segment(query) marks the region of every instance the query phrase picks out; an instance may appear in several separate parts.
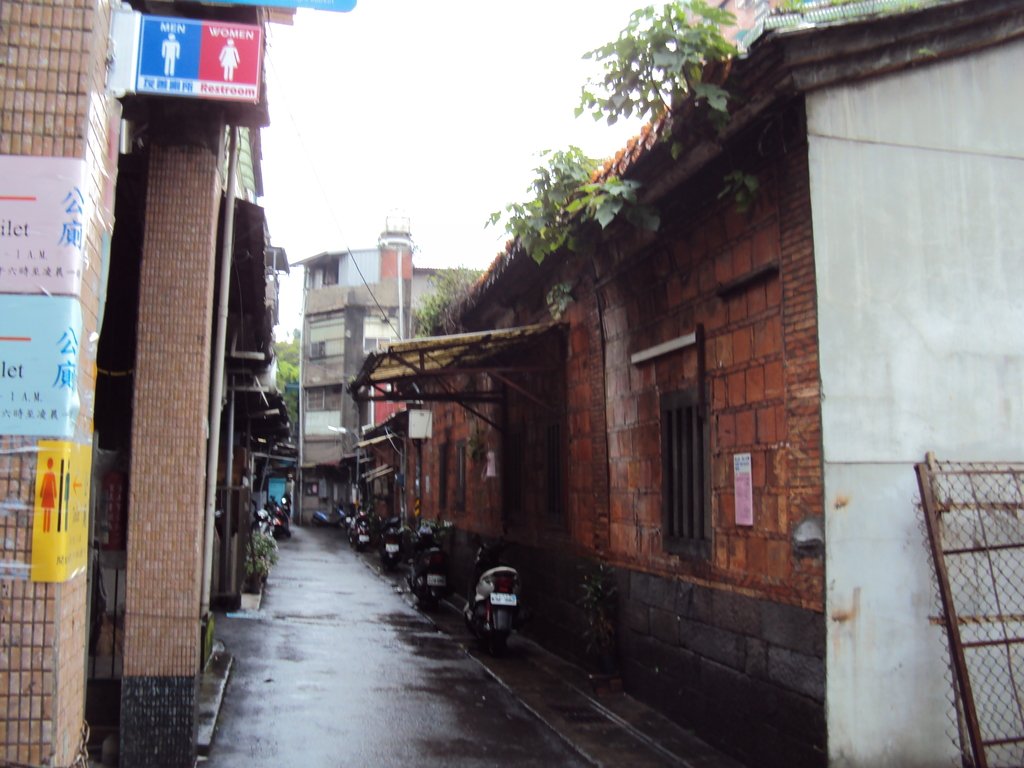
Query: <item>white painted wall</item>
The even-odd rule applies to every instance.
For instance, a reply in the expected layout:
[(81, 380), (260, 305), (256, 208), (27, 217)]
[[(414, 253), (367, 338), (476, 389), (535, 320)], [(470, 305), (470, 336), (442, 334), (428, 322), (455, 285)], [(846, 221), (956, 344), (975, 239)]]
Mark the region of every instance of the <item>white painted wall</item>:
[(927, 622), (934, 610), (932, 581), (914, 501), (918, 493), (912, 465), (932, 450), (940, 460), (1024, 460), (1024, 98), (1024, 42), (956, 61), (939, 63), (869, 82), (810, 95), (807, 101), (811, 190), (818, 289), (826, 507), (827, 704), (831, 765), (879, 768), (935, 765), (951, 755), (939, 630)]

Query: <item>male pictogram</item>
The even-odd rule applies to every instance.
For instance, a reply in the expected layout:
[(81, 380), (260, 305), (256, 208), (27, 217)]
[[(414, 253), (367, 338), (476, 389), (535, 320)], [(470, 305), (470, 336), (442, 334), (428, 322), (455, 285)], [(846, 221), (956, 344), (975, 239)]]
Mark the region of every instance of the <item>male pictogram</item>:
[(233, 81), (234, 77), (234, 70), (238, 66), (240, 59), (238, 49), (236, 48), (233, 40), (229, 38), (224, 46), (221, 50), (219, 57), (219, 61), (223, 69), (224, 81)]
[(176, 63), (181, 54), (181, 45), (174, 33), (169, 33), (168, 37), (164, 40), (161, 46), (161, 54), (164, 60), (164, 75), (170, 77), (174, 77)]

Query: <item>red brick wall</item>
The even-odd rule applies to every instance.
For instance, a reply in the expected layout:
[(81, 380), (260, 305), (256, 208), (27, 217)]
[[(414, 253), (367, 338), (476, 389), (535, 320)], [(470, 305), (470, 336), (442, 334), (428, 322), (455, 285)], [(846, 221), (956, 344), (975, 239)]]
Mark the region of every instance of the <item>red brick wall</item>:
[[(587, 552), (604, 551), (608, 542), (606, 435), (604, 425), (604, 384), (602, 378), (601, 324), (587, 259), (567, 256), (542, 267), (530, 266), (525, 279), (535, 281), (528, 295), (509, 305), (495, 302), (489, 316), (478, 322), (479, 327), (509, 327), (552, 321), (552, 317), (542, 298), (553, 284), (565, 282), (571, 287), (572, 300), (561, 320), (564, 333), (558, 338), (530, 344), (514, 359), (520, 365), (541, 367), (542, 371), (510, 376), (526, 393), (508, 387), (507, 412), (493, 405), (483, 409), (486, 416), (503, 425), (504, 434), (517, 435), (522, 441), (521, 510), (514, 514), (503, 505), (506, 489), (504, 435), (459, 406), (450, 404), (434, 406), (434, 437), (424, 445), (424, 475), (431, 478), (425, 487), (423, 510), (428, 517), (438, 513), (468, 531), (494, 537), (505, 533), (512, 541), (549, 548)], [(548, 510), (547, 426), (558, 423), (561, 436), (561, 515), (553, 519)], [(479, 460), (467, 456), (467, 492), (465, 509), (455, 510), (452, 504), (455, 486), (455, 446), (459, 440), (471, 444), (474, 433), (484, 439)], [(449, 444), (447, 507), (441, 507), (439, 498), (440, 445)], [(494, 451), (498, 477), (485, 478), (486, 451)], [(474, 386), (488, 386), (486, 377), (480, 377)]]
[[(684, 576), (820, 610), (823, 598), (821, 561), (793, 556), (790, 537), (793, 526), (808, 515), (822, 515), (822, 490), (814, 273), (805, 147), (763, 165), (758, 174), (762, 186), (756, 208), (741, 214), (731, 198), (696, 206), (692, 198), (669, 210), (656, 243), (640, 253), (604, 287), (610, 445), (610, 553), (615, 564), (665, 575)], [(660, 395), (696, 384), (700, 362), (696, 345), (635, 365), (629, 361), (632, 354), (694, 331), (702, 323), (710, 427), (712, 550), (708, 561), (672, 555), (665, 550), (662, 531)], [(742, 527), (734, 522), (733, 455), (751, 453), (755, 525)], [(721, 298), (717, 289), (772, 263), (779, 269)]]

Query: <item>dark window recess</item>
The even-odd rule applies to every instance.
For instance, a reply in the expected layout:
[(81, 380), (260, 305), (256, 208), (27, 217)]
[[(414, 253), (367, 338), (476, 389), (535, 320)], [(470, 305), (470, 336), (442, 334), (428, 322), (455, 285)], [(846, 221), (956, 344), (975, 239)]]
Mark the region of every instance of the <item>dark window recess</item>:
[(710, 556), (711, 525), (709, 499), (707, 489), (707, 438), (706, 417), (696, 389), (663, 396), (661, 406), (663, 501), (663, 530), (666, 549), (675, 553), (703, 557)]
[(561, 461), (562, 457), (561, 442), (561, 431), (559, 423), (547, 426), (546, 435), (546, 509), (548, 520), (552, 522), (559, 522), (563, 519), (562, 500), (562, 476)]
[(465, 508), (466, 490), (466, 446), (465, 441), (459, 441), (456, 446), (456, 465), (455, 469), (456, 475), (455, 499), (454, 501), (456, 509), (461, 511)]
[(448, 443), (441, 443), (438, 460), (438, 498), (439, 508), (443, 510), (447, 508), (448, 496), (449, 447)]
[(318, 341), (310, 343), (310, 357), (314, 359), (325, 357), (326, 355), (327, 341)]
[(523, 438), (521, 433), (513, 433), (507, 435), (505, 442), (503, 468), (504, 494), (504, 510), (506, 519), (513, 520), (521, 519), (523, 502), (523, 465), (524, 457)]

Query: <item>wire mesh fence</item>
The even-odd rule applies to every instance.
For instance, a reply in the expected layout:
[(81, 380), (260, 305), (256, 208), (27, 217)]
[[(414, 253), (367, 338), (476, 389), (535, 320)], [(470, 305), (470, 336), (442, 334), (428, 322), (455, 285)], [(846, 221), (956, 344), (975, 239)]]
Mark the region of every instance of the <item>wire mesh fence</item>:
[(941, 620), (945, 627), (953, 684), (951, 693), (955, 720), (952, 734), (963, 765), (972, 768), (1006, 768), (1024, 765), (1024, 464), (976, 464), (937, 462), (931, 457), (917, 468), (923, 514), (936, 578)]

